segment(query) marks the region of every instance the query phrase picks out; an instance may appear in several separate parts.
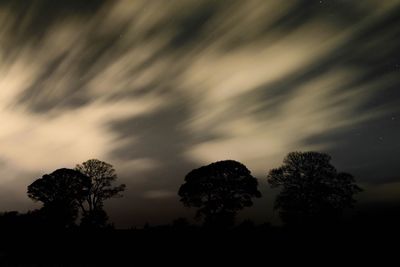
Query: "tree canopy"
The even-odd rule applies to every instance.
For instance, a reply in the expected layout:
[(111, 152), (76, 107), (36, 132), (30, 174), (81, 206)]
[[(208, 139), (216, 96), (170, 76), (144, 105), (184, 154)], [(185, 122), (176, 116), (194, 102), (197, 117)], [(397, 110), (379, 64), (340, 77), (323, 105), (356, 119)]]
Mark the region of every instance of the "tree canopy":
[(261, 193), (257, 190), (258, 184), (257, 179), (253, 177), (245, 165), (233, 160), (225, 160), (216, 162), (193, 170), (186, 175), (185, 182), (180, 188), (178, 194), (185, 206), (198, 208), (196, 218), (204, 217), (204, 221), (205, 225), (214, 226), (227, 226), (231, 225), (237, 212), (245, 207), (253, 206), (252, 198), (257, 197), (261, 197)]
[(63, 168), (55, 171), (50, 174), (46, 174), (36, 180), (30, 185), (28, 187), (28, 196), (35, 201), (38, 201), (43, 203), (42, 213), (55, 224), (62, 226), (69, 226), (73, 224), (78, 214), (79, 204), (86, 196), (90, 187), (90, 178), (78, 171), (71, 169)]
[(352, 207), (356, 201), (353, 197), (356, 193), (361, 192), (361, 188), (356, 185), (354, 178), (351, 174), (345, 173), (338, 173), (334, 166), (330, 164), (331, 157), (326, 154), (314, 152), (292, 152), (287, 155), (281, 167), (271, 170), (267, 177), (268, 181), (272, 188), (282, 188), (275, 201), (275, 209), (279, 210), (281, 218), (285, 223), (294, 224), (328, 223), (338, 219), (345, 208)]

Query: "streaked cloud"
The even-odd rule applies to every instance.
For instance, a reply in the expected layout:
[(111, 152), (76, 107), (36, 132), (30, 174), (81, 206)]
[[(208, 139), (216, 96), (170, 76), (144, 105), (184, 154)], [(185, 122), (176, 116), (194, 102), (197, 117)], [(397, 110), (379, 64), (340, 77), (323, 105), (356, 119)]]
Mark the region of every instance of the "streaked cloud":
[[(399, 113), (396, 98), (400, 81), (395, 65), (398, 59), (400, 65), (398, 29), (396, 11), (400, 10), (399, 1), (323, 1), (300, 1), (89, 1), (82, 6), (60, 1), (57, 5), (47, 0), (40, 4), (5, 1), (0, 6), (0, 104), (1, 186), (20, 200), (25, 194), (25, 186), (37, 176), (60, 167), (71, 167), (89, 158), (100, 158), (114, 164), (123, 181), (127, 183), (131, 202), (171, 197), (189, 170), (200, 165), (227, 158), (242, 161), (258, 176), (280, 163), (286, 153), (293, 150), (320, 150), (362, 158), (349, 146), (347, 153), (334, 151), (346, 141), (353, 142), (350, 132), (368, 125), (379, 125), (379, 119)], [(368, 146), (369, 139), (380, 132), (367, 131), (356, 139)], [(355, 166), (363, 162), (345, 162), (340, 165), (344, 167)], [(342, 140), (334, 135), (350, 135)]]

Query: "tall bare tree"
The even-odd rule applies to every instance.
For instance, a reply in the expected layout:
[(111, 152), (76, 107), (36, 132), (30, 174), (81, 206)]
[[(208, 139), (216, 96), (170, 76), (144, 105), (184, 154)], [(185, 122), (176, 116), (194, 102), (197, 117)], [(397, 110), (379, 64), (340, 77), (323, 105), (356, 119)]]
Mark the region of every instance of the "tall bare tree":
[[(115, 185), (114, 184), (118, 178), (115, 170), (111, 164), (95, 159), (91, 159), (77, 165), (75, 169), (90, 178), (91, 183), (86, 197), (79, 203), (82, 210), (85, 221), (86, 222), (93, 220), (93, 222), (100, 218), (104, 221), (105, 218), (103, 209), (104, 201), (107, 199), (115, 197), (121, 197), (122, 193), (125, 189), (125, 184)], [(97, 216), (97, 214), (101, 214), (101, 216)]]

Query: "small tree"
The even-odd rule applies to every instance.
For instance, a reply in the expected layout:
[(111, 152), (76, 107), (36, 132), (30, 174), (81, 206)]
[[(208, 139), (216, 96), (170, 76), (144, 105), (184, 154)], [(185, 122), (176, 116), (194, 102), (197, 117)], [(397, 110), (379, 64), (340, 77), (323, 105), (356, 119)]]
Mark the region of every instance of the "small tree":
[(196, 218), (205, 217), (204, 222), (205, 226), (218, 227), (227, 227), (233, 224), (236, 213), (245, 207), (253, 206), (252, 197), (261, 197), (261, 193), (257, 189), (258, 184), (256, 178), (253, 177), (248, 169), (241, 163), (231, 160), (226, 160), (213, 163), (209, 165), (193, 170), (186, 175), (185, 182), (180, 188), (178, 194), (185, 206), (198, 208)]
[(76, 170), (89, 177), (90, 181), (89, 191), (85, 198), (79, 203), (84, 217), (82, 221), (87, 227), (90, 223), (94, 226), (106, 225), (107, 215), (103, 209), (104, 201), (110, 198), (123, 196), (120, 193), (125, 190), (125, 185), (121, 184), (116, 186), (112, 185), (117, 179), (117, 175), (112, 165), (96, 159), (91, 159), (76, 166)]
[(46, 174), (28, 186), (28, 196), (35, 201), (43, 202), (43, 207), (40, 212), (53, 226), (60, 227), (69, 227), (73, 225), (78, 214), (79, 204), (85, 197), (89, 189), (90, 183), (90, 179), (85, 175), (75, 170), (63, 168), (64, 169), (59, 169), (50, 174)]
[(286, 223), (294, 225), (300, 225), (330, 223), (339, 219), (344, 209), (352, 207), (355, 202), (353, 195), (363, 190), (355, 184), (354, 176), (346, 173), (338, 173), (335, 168), (330, 163), (331, 157), (326, 154), (314, 152), (292, 152), (287, 155), (282, 166), (269, 172), (267, 179), (272, 188), (279, 187), (283, 188), (276, 198), (274, 209), (279, 210), (281, 219)]

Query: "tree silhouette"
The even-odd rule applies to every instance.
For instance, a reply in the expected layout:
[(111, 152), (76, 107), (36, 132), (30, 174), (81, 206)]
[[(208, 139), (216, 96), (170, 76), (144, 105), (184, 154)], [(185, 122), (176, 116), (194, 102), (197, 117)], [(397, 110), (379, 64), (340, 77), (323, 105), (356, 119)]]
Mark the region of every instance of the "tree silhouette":
[(80, 201), (80, 205), (83, 215), (82, 223), (87, 227), (91, 224), (94, 227), (98, 227), (105, 226), (107, 221), (107, 215), (103, 209), (104, 201), (109, 198), (122, 196), (121, 192), (125, 190), (125, 185), (123, 184), (116, 186), (112, 185), (117, 179), (117, 175), (112, 165), (96, 159), (91, 159), (81, 164), (78, 164), (75, 169), (90, 178), (90, 184), (88, 192), (85, 198)]
[(28, 186), (28, 196), (35, 201), (43, 202), (43, 207), (40, 211), (40, 214), (55, 227), (71, 227), (74, 223), (77, 217), (79, 208), (79, 203), (86, 197), (90, 184), (90, 179), (85, 175), (75, 170), (63, 168), (57, 170), (50, 174), (46, 174)]
[(311, 225), (329, 223), (337, 221), (345, 208), (352, 207), (355, 202), (353, 195), (363, 190), (355, 184), (354, 178), (351, 174), (345, 173), (338, 173), (335, 168), (330, 163), (331, 157), (326, 154), (314, 152), (292, 152), (287, 155), (282, 166), (269, 172), (267, 179), (272, 188), (281, 187), (282, 189), (276, 199), (274, 208), (279, 210), (280, 216), (284, 223), (295, 225)]
[(261, 197), (261, 193), (257, 190), (258, 182), (251, 174), (244, 164), (231, 160), (226, 160), (213, 163), (193, 170), (186, 175), (185, 182), (180, 188), (178, 194), (185, 206), (198, 208), (196, 218), (204, 217), (204, 225), (211, 227), (227, 227), (233, 224), (236, 213), (245, 207), (253, 206), (252, 197)]

